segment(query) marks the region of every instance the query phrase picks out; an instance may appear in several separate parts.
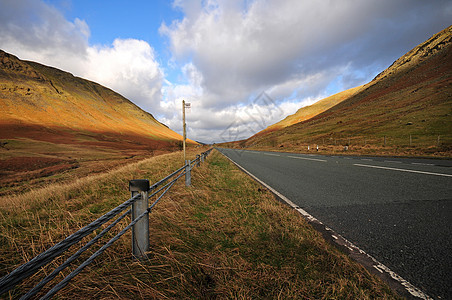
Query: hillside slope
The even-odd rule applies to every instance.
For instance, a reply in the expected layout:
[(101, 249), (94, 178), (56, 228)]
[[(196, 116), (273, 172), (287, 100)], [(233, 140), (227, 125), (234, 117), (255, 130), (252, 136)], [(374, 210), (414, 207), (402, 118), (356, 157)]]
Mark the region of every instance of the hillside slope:
[[(355, 149), (377, 146), (393, 147), (389, 154), (395, 154), (401, 149), (415, 152), (421, 149), (419, 154), (450, 153), (452, 146), (452, 26), (438, 33), (397, 60), (388, 68), (350, 97), (322, 113), (302, 122), (262, 136), (255, 136), (241, 143), (242, 146), (270, 148), (277, 147), (287, 149), (302, 150), (309, 144), (319, 144), (325, 148), (348, 144)], [(409, 147), (416, 147), (420, 148), (414, 150)]]
[(161, 153), (180, 149), (182, 137), (178, 134), (159, 122), (150, 114), (144, 111), (125, 98), (111, 90), (96, 83), (76, 77), (69, 73), (33, 62), (23, 61), (12, 55), (0, 50), (0, 194), (24, 183), (36, 185), (38, 181), (57, 181), (73, 172), (77, 177), (107, 170), (124, 163)]
[(296, 113), (288, 116), (284, 119), (274, 124), (269, 126), (265, 129), (261, 131), (256, 134), (258, 136), (287, 127), (295, 124), (309, 119), (325, 111), (343, 101), (347, 99), (357, 93), (364, 86), (357, 86), (359, 87), (352, 88), (333, 95), (318, 101), (311, 105), (300, 108)]
[(69, 73), (33, 62), (21, 61), (16, 57), (0, 50), (0, 126), (9, 128), (9, 137), (14, 126), (39, 126), (51, 129), (68, 129), (93, 132), (143, 136), (159, 140), (171, 141), (180, 140), (181, 136), (160, 123), (147, 113), (122, 96), (96, 83), (76, 77)]

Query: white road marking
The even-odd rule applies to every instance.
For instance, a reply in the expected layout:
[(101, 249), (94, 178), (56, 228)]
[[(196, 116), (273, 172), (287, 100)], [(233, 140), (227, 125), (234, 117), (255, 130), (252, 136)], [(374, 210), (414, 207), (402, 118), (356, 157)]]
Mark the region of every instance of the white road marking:
[(373, 161), (373, 159), (362, 159), (360, 160), (367, 161)]
[(383, 270), (379, 268), (380, 267), (376, 265), (372, 266), (381, 273), (383, 274), (385, 272)]
[(268, 153), (262, 153), (265, 155), (274, 156), (278, 156), (278, 157), (281, 155)]
[(314, 161), (327, 162), (326, 160), (311, 158), (302, 157), (296, 156), (286, 156), (290, 158), (301, 159)]
[(356, 166), (373, 168), (382, 169), (399, 171), (406, 172), (423, 174), (430, 175), (443, 176), (448, 177), (452, 177), (452, 174), (446, 174), (430, 172), (421, 171), (405, 169), (392, 168), (388, 167), (376, 166), (371, 165), (353, 164)]
[(422, 163), (412, 163), (410, 164), (417, 165), (432, 166), (434, 166), (434, 164)]

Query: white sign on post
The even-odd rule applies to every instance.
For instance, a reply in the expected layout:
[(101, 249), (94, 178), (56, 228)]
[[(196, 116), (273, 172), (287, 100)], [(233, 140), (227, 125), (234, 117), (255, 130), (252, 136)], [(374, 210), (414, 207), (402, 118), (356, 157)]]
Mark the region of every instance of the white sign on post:
[(185, 103), (185, 108), (187, 113), (189, 113), (191, 110), (191, 103)]

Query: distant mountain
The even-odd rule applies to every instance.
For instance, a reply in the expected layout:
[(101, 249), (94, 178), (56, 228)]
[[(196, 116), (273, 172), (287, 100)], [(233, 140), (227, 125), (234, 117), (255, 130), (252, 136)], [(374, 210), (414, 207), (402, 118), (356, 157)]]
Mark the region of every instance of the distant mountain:
[[(401, 57), (367, 84), (352, 91), (349, 95), (345, 94), (344, 100), (316, 115), (312, 116), (310, 110), (317, 105), (300, 109), (297, 113), (270, 127), (262, 134), (257, 134), (250, 138), (240, 142), (240, 146), (251, 147), (280, 147), (298, 149), (302, 144), (313, 143), (326, 143), (342, 138), (355, 139), (355, 144), (374, 141), (380, 143), (386, 135), (388, 142), (396, 146), (409, 144), (410, 135), (418, 145), (436, 145), (438, 135), (442, 144), (451, 152), (452, 146), (452, 25), (413, 49)], [(299, 122), (285, 128), (285, 125), (294, 121)], [(297, 115), (305, 115), (308, 119), (298, 118)], [(319, 105), (328, 98), (318, 102)]]
[(165, 147), (180, 141), (182, 137), (157, 120), (150, 114), (144, 111), (127, 99), (111, 90), (96, 83), (76, 77), (69, 73), (31, 61), (23, 61), (12, 55), (0, 50), (0, 139), (10, 138), (25, 137), (44, 140), (48, 139), (53, 140), (60, 135), (67, 139), (78, 140), (82, 134), (90, 135), (93, 140), (104, 140), (111, 136), (119, 139), (124, 138), (124, 142), (137, 140), (141, 142), (152, 141), (153, 147)]

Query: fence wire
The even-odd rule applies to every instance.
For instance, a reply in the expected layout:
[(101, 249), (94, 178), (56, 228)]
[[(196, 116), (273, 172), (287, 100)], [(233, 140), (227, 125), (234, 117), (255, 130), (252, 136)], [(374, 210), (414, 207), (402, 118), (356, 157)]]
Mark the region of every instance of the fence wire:
[(47, 264), (67, 250), (73, 245), (77, 243), (105, 223), (129, 206), (140, 197), (137, 195), (129, 199), (119, 206), (99, 218), (50, 248), (19, 267), (7, 275), (0, 279), (0, 295), (8, 291), (24, 279), (36, 273), (39, 269)]
[(131, 211), (130, 209), (124, 213), (117, 219), (89, 242), (75, 253), (75, 254), (68, 258), (63, 264), (58, 267), (50, 274), (46, 277), (33, 288), (23, 296), (19, 299), (22, 300), (29, 299), (37, 293), (49, 282), (53, 279), (63, 270), (67, 267), (80, 256), (83, 252), (87, 250), (93, 245), (101, 238), (112, 228), (128, 215)]

